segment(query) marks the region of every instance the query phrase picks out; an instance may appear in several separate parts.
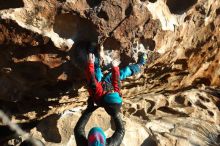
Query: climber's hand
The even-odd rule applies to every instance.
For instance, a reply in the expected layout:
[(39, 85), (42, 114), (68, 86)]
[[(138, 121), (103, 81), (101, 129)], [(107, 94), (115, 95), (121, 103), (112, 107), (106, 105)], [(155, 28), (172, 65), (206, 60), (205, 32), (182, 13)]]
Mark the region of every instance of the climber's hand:
[(100, 47), (101, 50), (104, 50), (104, 46), (102, 44)]
[(91, 53), (89, 53), (88, 58), (88, 62), (90, 63), (94, 63), (95, 61), (95, 55)]
[(116, 59), (112, 61), (112, 66), (115, 67), (119, 66), (120, 62), (121, 63), (119, 59)]

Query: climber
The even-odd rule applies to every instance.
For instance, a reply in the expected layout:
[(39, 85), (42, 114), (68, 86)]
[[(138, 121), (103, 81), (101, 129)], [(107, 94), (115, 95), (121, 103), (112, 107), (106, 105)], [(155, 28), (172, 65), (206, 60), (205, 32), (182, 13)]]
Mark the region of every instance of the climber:
[[(139, 63), (130, 65), (124, 68), (119, 71), (119, 67), (118, 66), (120, 63), (120, 61), (116, 60), (115, 59), (112, 63), (112, 73), (109, 73), (107, 76), (103, 77), (99, 63), (98, 57), (95, 57), (95, 55), (91, 53), (89, 53), (88, 58), (88, 64), (86, 72), (86, 75), (88, 83), (88, 88), (90, 96), (95, 103), (100, 106), (103, 106), (108, 114), (112, 114), (117, 113), (120, 109), (122, 102), (122, 100), (120, 94), (120, 81), (135, 74), (140, 72), (141, 70), (141, 66), (143, 66), (146, 62), (146, 56), (143, 52), (139, 57), (138, 62)], [(109, 113), (112, 112), (114, 113)]]
[(103, 131), (102, 128), (98, 127), (94, 127), (89, 131), (88, 138), (86, 138), (85, 131), (85, 127), (89, 119), (92, 114), (92, 112), (96, 110), (99, 106), (94, 106), (94, 102), (93, 101), (89, 99), (88, 101), (88, 105), (86, 109), (78, 121), (74, 129), (74, 133), (77, 146), (120, 146), (121, 143), (124, 136), (125, 131), (123, 123), (119, 114), (119, 113), (112, 115), (112, 118), (114, 121), (116, 129), (114, 133), (110, 138), (106, 138), (106, 136)]

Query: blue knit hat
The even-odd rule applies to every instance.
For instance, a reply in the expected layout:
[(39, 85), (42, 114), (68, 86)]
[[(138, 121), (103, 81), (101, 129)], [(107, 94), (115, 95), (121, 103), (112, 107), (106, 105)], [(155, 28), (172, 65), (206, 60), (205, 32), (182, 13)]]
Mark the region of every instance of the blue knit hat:
[(106, 137), (103, 130), (99, 127), (95, 127), (91, 129), (88, 135), (88, 145), (91, 146), (105, 146), (106, 142)]
[(118, 92), (114, 92), (112, 93), (108, 93), (108, 94), (104, 96), (104, 102), (110, 104), (120, 104), (121, 106), (122, 102), (122, 99)]

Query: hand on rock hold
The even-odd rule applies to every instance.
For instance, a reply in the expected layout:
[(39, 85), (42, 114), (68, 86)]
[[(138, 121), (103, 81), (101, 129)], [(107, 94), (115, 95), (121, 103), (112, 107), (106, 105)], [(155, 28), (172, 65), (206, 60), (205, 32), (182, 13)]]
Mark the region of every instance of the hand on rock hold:
[(89, 53), (88, 58), (88, 62), (90, 63), (94, 63), (95, 61), (95, 55), (91, 53)]
[(102, 44), (100, 47), (101, 50), (104, 50), (104, 46)]
[(118, 67), (121, 62), (119, 59), (114, 60), (112, 62), (112, 66), (114, 67)]

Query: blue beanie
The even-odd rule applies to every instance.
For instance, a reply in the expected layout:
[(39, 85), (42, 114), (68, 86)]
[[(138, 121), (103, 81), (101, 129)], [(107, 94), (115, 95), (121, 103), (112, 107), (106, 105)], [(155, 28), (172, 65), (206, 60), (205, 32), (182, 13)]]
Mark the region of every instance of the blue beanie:
[(88, 135), (88, 145), (91, 146), (105, 146), (106, 142), (106, 137), (103, 130), (99, 127), (95, 127), (91, 129)]
[(114, 92), (112, 93), (108, 93), (108, 94), (104, 96), (104, 102), (110, 104), (120, 104), (121, 106), (122, 102), (122, 99), (119, 94), (118, 92)]

